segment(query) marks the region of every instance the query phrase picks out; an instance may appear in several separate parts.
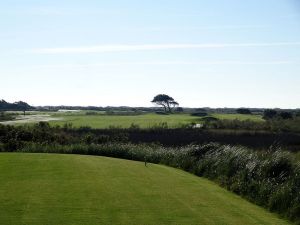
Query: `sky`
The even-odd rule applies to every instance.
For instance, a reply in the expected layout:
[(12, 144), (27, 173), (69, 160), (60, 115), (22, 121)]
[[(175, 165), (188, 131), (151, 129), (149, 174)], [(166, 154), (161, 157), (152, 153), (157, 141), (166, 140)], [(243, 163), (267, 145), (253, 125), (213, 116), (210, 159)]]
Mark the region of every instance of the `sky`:
[(83, 1), (69, 0), (12, 0), (0, 2), (0, 98), (10, 102), (22, 100), (32, 105), (133, 106), (152, 106), (151, 101), (156, 94), (169, 94), (183, 107), (247, 107), (270, 108), (300, 108), (300, 4), (298, 0), (155, 0), (148, 1), (132, 0), (87, 0)]

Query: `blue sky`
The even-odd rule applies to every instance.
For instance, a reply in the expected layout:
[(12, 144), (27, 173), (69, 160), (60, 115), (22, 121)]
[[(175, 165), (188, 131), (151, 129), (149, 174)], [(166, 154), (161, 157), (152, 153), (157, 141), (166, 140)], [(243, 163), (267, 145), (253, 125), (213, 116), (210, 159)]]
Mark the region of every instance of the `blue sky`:
[(160, 93), (169, 94), (183, 106), (190, 107), (263, 107), (300, 108), (300, 4), (295, 0), (209, 0), (157, 0), (149, 1), (127, 0), (95, 1), (90, 0), (82, 1), (52, 0), (36, 1), (12, 0), (0, 2), (0, 78), (1, 82), (0, 97), (8, 101), (24, 100), (34, 105), (90, 105), (105, 106), (109, 105), (150, 106), (153, 96)]

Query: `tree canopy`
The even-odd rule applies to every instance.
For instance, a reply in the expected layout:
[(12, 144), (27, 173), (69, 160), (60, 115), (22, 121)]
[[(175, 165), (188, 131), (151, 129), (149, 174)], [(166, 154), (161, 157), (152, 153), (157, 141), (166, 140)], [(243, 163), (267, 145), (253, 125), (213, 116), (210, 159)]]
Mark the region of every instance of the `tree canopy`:
[(163, 106), (165, 112), (167, 112), (171, 113), (173, 108), (174, 108), (179, 105), (178, 102), (176, 102), (173, 98), (168, 95), (164, 94), (159, 94), (155, 96), (151, 102), (156, 104), (160, 106)]
[(32, 109), (34, 109), (35, 108), (31, 106), (25, 102), (19, 101), (20, 102), (11, 103), (7, 102), (4, 100), (0, 100), (0, 111), (10, 111), (8, 110), (15, 111), (26, 111)]

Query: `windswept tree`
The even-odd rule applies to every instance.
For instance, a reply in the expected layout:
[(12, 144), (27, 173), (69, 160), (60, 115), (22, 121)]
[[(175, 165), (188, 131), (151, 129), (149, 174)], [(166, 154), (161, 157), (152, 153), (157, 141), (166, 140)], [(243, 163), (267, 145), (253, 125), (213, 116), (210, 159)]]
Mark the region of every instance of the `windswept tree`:
[(26, 115), (26, 111), (30, 110), (32, 107), (28, 104), (26, 102), (20, 101), (19, 102), (15, 102), (14, 104), (16, 109), (19, 110), (23, 111), (24, 116)]
[(156, 96), (155, 96), (151, 102), (156, 104), (160, 106), (163, 106), (165, 112), (167, 112), (171, 113), (173, 108), (174, 108), (179, 105), (173, 98), (165, 94), (160, 94)]
[(0, 111), (23, 111), (25, 116), (25, 112), (29, 110), (33, 109), (35, 108), (31, 106), (25, 102), (21, 101), (12, 103), (7, 102), (3, 100), (0, 100)]

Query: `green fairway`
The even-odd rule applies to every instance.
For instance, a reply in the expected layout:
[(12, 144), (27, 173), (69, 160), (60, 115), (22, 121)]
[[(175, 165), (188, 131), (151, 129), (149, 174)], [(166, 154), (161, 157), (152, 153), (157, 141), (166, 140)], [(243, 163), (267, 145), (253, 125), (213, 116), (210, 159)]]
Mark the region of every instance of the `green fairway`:
[[(196, 117), (189, 114), (180, 114), (162, 115), (154, 114), (148, 113), (150, 114), (134, 115), (130, 116), (110, 115), (101, 115), (65, 114), (67, 115), (60, 114), (56, 116), (64, 119), (63, 120), (49, 121), (51, 125), (63, 125), (66, 123), (72, 123), (74, 127), (88, 126), (94, 128), (107, 128), (113, 126), (124, 128), (128, 128), (133, 124), (135, 124), (142, 128), (147, 128), (151, 127), (156, 126), (162, 123), (167, 123), (168, 127), (171, 128), (179, 127), (180, 125), (194, 123), (201, 123), (201, 117)], [(255, 115), (229, 114), (214, 114), (210, 115), (220, 119), (225, 119), (234, 120), (232, 119), (244, 120), (263, 121), (261, 116)]]
[(263, 120), (261, 115), (242, 114), (212, 114), (211, 116), (215, 117), (219, 119), (233, 120), (237, 119), (238, 120), (244, 121), (245, 120), (250, 120), (258, 122), (261, 122), (265, 120)]
[[(42, 121), (48, 122), (52, 125), (58, 125), (62, 126), (67, 123), (71, 123), (75, 127), (81, 127), (88, 126), (92, 128), (107, 128), (112, 127), (129, 128), (132, 124), (137, 125), (141, 128), (148, 128), (156, 126), (161, 126), (162, 123), (166, 123), (169, 128), (175, 128), (180, 127), (183, 125), (194, 123), (202, 123), (201, 119), (205, 117), (190, 116), (192, 115), (186, 113), (178, 114), (162, 115), (153, 113), (149, 113), (138, 115), (105, 115), (105, 112), (91, 111), (78, 111), (74, 112), (53, 112), (49, 113), (37, 112), (36, 113), (32, 112), (26, 116), (19, 116), (17, 120), (11, 121), (0, 122), (0, 123), (10, 125), (14, 125), (33, 124)], [(263, 120), (260, 115), (227, 114), (212, 114), (208, 116), (212, 116), (219, 119), (235, 120), (233, 119), (242, 120), (250, 120), (258, 122)], [(94, 113), (88, 116), (87, 113)]]
[(55, 125), (63, 125), (67, 122), (72, 123), (74, 127), (87, 126), (94, 128), (107, 128), (111, 126), (114, 126), (123, 128), (127, 128), (134, 124), (138, 125), (142, 128), (147, 128), (152, 127), (161, 123), (167, 123), (170, 128), (177, 127), (181, 124), (188, 124), (192, 122), (197, 122), (198, 118), (193, 117), (188, 114), (175, 114), (169, 115), (147, 114), (140, 115), (124, 116), (120, 115), (68, 115), (62, 116), (63, 120), (59, 121), (51, 121), (50, 124)]
[(283, 220), (259, 207), (252, 204), (206, 180), (176, 169), (164, 166), (149, 164), (145, 168), (144, 163), (103, 157), (74, 155), (5, 153), (0, 153), (0, 220), (2, 225), (11, 224), (16, 225), (20, 224), (41, 225), (51, 224), (56, 225), (86, 225), (100, 224), (161, 225), (171, 224), (182, 225), (191, 225), (195, 224), (208, 225), (249, 225), (253, 224), (262, 225), (285, 225), (290, 223)]

